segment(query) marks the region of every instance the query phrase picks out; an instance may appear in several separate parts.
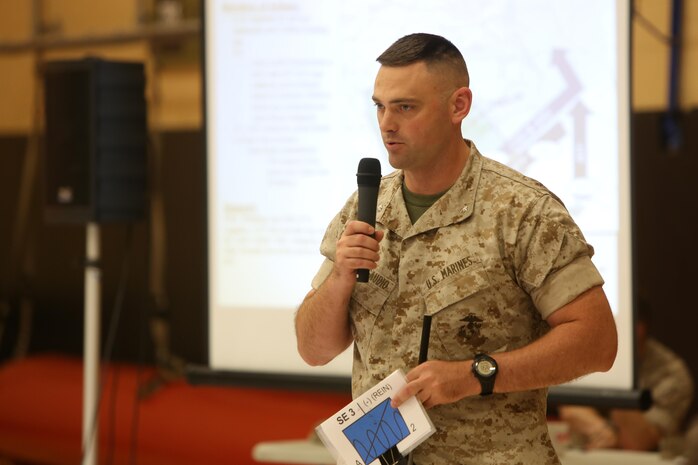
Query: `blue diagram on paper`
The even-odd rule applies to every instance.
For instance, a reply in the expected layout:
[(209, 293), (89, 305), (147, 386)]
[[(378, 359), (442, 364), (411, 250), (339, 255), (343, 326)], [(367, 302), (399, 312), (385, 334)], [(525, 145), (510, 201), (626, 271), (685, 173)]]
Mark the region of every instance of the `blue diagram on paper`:
[(391, 407), (389, 397), (369, 411), (361, 418), (343, 430), (344, 434), (351, 443), (365, 464), (369, 464), (393, 446), (397, 444), (409, 435), (409, 430), (399, 410)]

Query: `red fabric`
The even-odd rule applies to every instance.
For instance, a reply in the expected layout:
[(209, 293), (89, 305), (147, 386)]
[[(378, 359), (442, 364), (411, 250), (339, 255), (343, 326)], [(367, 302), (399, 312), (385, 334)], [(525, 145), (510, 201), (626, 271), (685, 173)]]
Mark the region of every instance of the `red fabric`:
[[(137, 465), (252, 464), (251, 451), (255, 444), (262, 441), (306, 438), (315, 425), (337, 411), (351, 399), (348, 394), (323, 393), (232, 387), (192, 386), (181, 380), (163, 385), (138, 403), (137, 447), (136, 460)], [(0, 368), (0, 456), (37, 463), (68, 465), (80, 463), (82, 427), (82, 360), (60, 356), (38, 356), (8, 363)], [(110, 367), (105, 377), (104, 391), (100, 412), (100, 463), (107, 463), (106, 456), (111, 455), (113, 465), (128, 464), (133, 426), (134, 402), (139, 376), (142, 382), (153, 378), (153, 368), (139, 370), (133, 365), (116, 364)], [(115, 375), (118, 383), (115, 391), (112, 387)], [(111, 415), (112, 404), (115, 408), (113, 423)]]

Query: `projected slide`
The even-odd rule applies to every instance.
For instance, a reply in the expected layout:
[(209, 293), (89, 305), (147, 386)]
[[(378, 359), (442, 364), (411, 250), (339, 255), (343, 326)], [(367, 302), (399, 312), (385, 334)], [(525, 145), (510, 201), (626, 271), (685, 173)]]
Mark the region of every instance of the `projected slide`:
[[(209, 191), (209, 280), (211, 357), (223, 367), (258, 366), (260, 360), (237, 360), (236, 354), (260, 337), (289, 355), (269, 371), (305, 370), (297, 357), (292, 329), (292, 313), (310, 288), (310, 281), (322, 261), (318, 248), (327, 224), (356, 187), (356, 166), (361, 157), (379, 157), (386, 173), (390, 170), (381, 140), (371, 97), (378, 65), (374, 59), (397, 38), (413, 32), (432, 32), (449, 38), (463, 53), (470, 71), (474, 106), (463, 124), (463, 134), (474, 141), (481, 152), (541, 181), (561, 198), (596, 251), (594, 261), (606, 280), (605, 289), (619, 322), (629, 325), (630, 290), (629, 225), (627, 171), (627, 3), (604, 0), (546, 1), (407, 0), (319, 1), (302, 0), (276, 1), (208, 0), (206, 6), (206, 88)], [(348, 357), (326, 370), (333, 374), (348, 373)], [(255, 333), (252, 328), (273, 323), (290, 327)], [(626, 386), (632, 373), (626, 369), (621, 380), (610, 385)], [(629, 358), (629, 341), (620, 351)]]

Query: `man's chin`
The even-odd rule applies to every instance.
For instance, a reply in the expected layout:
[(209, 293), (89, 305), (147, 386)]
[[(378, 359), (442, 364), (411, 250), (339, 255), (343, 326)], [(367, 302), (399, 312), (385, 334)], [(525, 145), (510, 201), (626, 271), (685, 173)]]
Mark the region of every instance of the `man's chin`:
[(390, 165), (393, 169), (402, 169), (402, 166), (399, 158), (392, 155), (393, 154), (388, 153), (388, 161)]
[(388, 150), (388, 160), (390, 165), (395, 169), (403, 169), (406, 163), (406, 158), (403, 154), (399, 154), (394, 151)]

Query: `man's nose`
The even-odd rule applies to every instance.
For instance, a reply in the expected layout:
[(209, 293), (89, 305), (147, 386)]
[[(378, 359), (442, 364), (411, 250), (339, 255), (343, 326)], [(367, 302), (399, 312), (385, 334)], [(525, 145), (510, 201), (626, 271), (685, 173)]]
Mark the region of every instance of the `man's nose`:
[(379, 120), (379, 127), (382, 132), (394, 132), (397, 130), (397, 126), (395, 116), (390, 110), (386, 109), (380, 117)]

